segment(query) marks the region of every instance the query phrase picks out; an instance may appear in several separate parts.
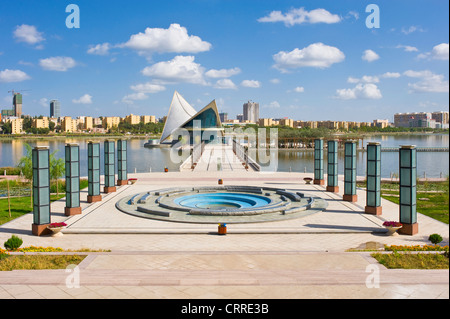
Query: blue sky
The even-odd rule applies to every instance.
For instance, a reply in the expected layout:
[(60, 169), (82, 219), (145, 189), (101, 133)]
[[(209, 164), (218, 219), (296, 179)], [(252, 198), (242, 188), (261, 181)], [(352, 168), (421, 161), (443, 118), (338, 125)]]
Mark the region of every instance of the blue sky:
[[(23, 112), (32, 115), (48, 115), (50, 99), (60, 99), (64, 116), (123, 116), (130, 114), (163, 116), (167, 113), (174, 91), (178, 90), (198, 111), (215, 98), (220, 111), (228, 112), (231, 118), (242, 112), (242, 104), (249, 100), (260, 102), (260, 117), (288, 117), (298, 120), (332, 120), (371, 121), (375, 119), (393, 119), (393, 113), (448, 110), (449, 29), (448, 0), (384, 1), (249, 1), (245, 0), (123, 1), (92, 0), (88, 1), (0, 1), (0, 105), (2, 109), (11, 107), (11, 90), (24, 91)], [(80, 28), (66, 28), (66, 5), (78, 4), (80, 12)], [(366, 27), (366, 7), (369, 3), (379, 6), (380, 28)]]

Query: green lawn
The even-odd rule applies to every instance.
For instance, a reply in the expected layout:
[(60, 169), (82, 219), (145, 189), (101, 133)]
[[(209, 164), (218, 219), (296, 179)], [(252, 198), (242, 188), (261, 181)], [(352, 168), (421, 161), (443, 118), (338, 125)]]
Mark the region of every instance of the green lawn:
[[(442, 222), (449, 224), (449, 193), (437, 193), (417, 192), (417, 211), (422, 214), (426, 215)], [(382, 197), (394, 203), (399, 204), (398, 191), (386, 191), (382, 190)]]
[(449, 258), (441, 253), (432, 253), (428, 254), (418, 253), (397, 253), (392, 253), (387, 254), (379, 253), (375, 253), (371, 254), (378, 262), (391, 269), (449, 269)]
[[(8, 199), (4, 198), (0, 199), (0, 225), (1, 225), (23, 215), (29, 213), (33, 210), (31, 204), (30, 196), (25, 196), (23, 197), (14, 197), (10, 199), (11, 213), (11, 217), (9, 217), (8, 203)], [(55, 201), (65, 197), (64, 184), (60, 183), (61, 184), (59, 188), (60, 192), (58, 196), (55, 194), (51, 195), (51, 202)], [(88, 181), (86, 180), (80, 180), (80, 189), (83, 189), (87, 187)], [(30, 186), (24, 186), (24, 189), (28, 190)], [(56, 191), (56, 187), (53, 186), (52, 191)], [(0, 187), (3, 187), (4, 182), (0, 183)]]
[[(449, 181), (444, 182), (421, 182), (417, 184), (417, 211), (422, 214), (426, 215), (449, 225)], [(395, 203), (399, 205), (399, 184), (396, 182), (382, 182), (381, 187), (381, 196), (385, 199)], [(365, 188), (365, 183), (358, 182), (357, 186)]]

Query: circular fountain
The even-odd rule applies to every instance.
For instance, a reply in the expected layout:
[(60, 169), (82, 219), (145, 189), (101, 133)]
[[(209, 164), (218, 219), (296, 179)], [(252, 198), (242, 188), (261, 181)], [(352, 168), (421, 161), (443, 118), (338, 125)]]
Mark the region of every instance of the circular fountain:
[(265, 187), (243, 186), (235, 186), (231, 186), (170, 188), (135, 194), (123, 198), (116, 203), (116, 207), (123, 212), (132, 215), (145, 218), (175, 222), (196, 223), (250, 223), (276, 221), (303, 217), (326, 209), (327, 205), (325, 200), (302, 193), (283, 189)]

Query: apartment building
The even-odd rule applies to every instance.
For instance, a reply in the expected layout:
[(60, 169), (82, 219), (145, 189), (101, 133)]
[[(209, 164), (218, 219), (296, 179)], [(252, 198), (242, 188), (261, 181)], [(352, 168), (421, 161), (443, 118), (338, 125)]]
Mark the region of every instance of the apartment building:
[(119, 117), (104, 117), (102, 121), (102, 124), (103, 128), (108, 129), (110, 129), (114, 127), (118, 127), (119, 123), (120, 125), (121, 118)]
[(48, 117), (44, 117), (41, 119), (33, 119), (32, 122), (32, 127), (35, 128), (49, 128), (49, 119)]
[(77, 132), (78, 130), (78, 125), (80, 121), (76, 119), (71, 119), (73, 118), (67, 116), (63, 118), (61, 122), (61, 131), (64, 132), (72, 133), (73, 132)]
[(143, 124), (152, 123), (156, 123), (156, 117), (152, 115), (153, 116), (148, 115), (145, 115), (141, 116), (141, 121)]
[(23, 119), (21, 118), (11, 118), (6, 120), (8, 121), (6, 122), (11, 122), (11, 127), (12, 129), (11, 134), (19, 134), (23, 133)]

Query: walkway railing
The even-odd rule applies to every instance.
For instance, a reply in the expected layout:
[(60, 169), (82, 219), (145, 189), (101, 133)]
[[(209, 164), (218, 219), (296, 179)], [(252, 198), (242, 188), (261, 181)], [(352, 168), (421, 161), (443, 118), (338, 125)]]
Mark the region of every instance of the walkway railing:
[(248, 155), (248, 148), (247, 148), (238, 142), (237, 143), (236, 139), (232, 139), (232, 143), (233, 151), (240, 160), (244, 163), (246, 167), (250, 167), (254, 170), (256, 171), (260, 171), (261, 169), (260, 165), (253, 159)]
[(197, 144), (193, 147), (191, 155), (180, 165), (179, 170), (181, 171), (183, 170), (194, 169), (196, 164), (197, 164), (201, 157), (203, 153), (205, 146), (205, 142), (200, 143), (202, 144)]

